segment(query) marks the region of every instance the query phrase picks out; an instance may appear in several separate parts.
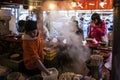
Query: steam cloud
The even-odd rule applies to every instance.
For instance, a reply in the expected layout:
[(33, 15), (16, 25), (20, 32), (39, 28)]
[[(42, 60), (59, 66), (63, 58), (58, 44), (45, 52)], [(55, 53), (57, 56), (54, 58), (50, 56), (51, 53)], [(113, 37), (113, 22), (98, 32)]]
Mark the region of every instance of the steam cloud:
[(52, 30), (53, 28), (57, 33), (57, 37), (60, 42), (61, 42), (65, 39), (66, 40), (66, 44), (62, 43), (59, 44), (67, 45), (67, 48), (63, 48), (65, 49), (61, 51), (60, 54), (69, 55), (66, 57), (70, 57), (70, 59), (72, 60), (72, 64), (74, 65), (67, 67), (69, 66), (64, 66), (64, 68), (66, 71), (70, 71), (72, 70), (74, 72), (84, 74), (86, 67), (85, 61), (89, 59), (90, 53), (90, 51), (88, 47), (83, 45), (82, 42), (82, 35), (78, 35), (75, 33), (76, 29), (76, 26), (74, 22), (70, 20), (72, 19), (70, 18), (69, 17), (65, 15), (65, 16), (61, 13), (58, 11), (54, 12), (48, 13), (50, 14), (46, 17), (45, 22), (51, 22), (48, 24), (50, 24), (49, 28)]

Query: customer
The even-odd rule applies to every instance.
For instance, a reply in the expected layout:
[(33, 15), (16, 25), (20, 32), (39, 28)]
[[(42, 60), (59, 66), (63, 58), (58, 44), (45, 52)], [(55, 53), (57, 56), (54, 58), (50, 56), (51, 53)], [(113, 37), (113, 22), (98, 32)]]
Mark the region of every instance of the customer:
[(83, 30), (84, 26), (84, 18), (82, 16), (79, 20), (79, 28)]
[[(89, 27), (88, 32), (88, 37), (93, 38), (99, 43), (99, 42), (103, 42), (103, 37), (107, 35), (107, 28), (105, 22), (102, 20), (101, 19), (99, 14), (97, 13), (93, 13), (91, 17), (91, 21), (92, 20)], [(104, 37), (104, 39), (105, 39), (105, 38)]]
[(39, 74), (41, 69), (43, 71), (47, 74), (50, 75), (50, 73), (46, 68), (42, 62), (44, 59), (43, 47), (42, 42), (42, 38), (41, 33), (37, 28), (37, 23), (36, 21), (28, 20), (27, 22), (26, 20), (25, 27), (25, 33), (22, 37), (23, 41), (23, 56), (24, 64), (26, 68), (27, 69), (29, 74), (31, 74), (31, 75), (35, 73), (36, 75), (37, 71)]
[(83, 37), (83, 41), (84, 41), (84, 18), (82, 16), (79, 20), (79, 26), (78, 24), (79, 28), (80, 29), (83, 31), (82, 33)]
[(84, 34), (83, 36), (84, 32), (83, 34), (83, 29), (79, 28), (78, 21), (74, 21), (76, 25), (75, 24), (76, 28), (76, 34), (81, 36), (82, 38), (83, 41), (84, 39)]
[(25, 20), (19, 20), (18, 23), (18, 29), (17, 29), (19, 33), (24, 33), (25, 29), (24, 30)]

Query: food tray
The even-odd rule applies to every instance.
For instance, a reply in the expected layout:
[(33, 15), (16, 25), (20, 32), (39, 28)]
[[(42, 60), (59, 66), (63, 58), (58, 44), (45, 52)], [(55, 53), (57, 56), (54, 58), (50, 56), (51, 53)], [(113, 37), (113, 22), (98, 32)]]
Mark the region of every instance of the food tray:
[(17, 61), (6, 58), (2, 57), (0, 61), (0, 64), (4, 66), (6, 66), (14, 70), (15, 70), (19, 71), (20, 69), (20, 65), (22, 64), (23, 60), (21, 60)]

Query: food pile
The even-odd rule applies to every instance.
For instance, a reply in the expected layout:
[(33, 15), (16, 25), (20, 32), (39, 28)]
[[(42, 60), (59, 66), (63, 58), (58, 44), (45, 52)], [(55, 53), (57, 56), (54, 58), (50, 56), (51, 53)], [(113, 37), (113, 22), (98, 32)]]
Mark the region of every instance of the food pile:
[(77, 74), (73, 72), (64, 72), (66, 73), (62, 73), (59, 77), (59, 80), (79, 80), (83, 78), (83, 76), (79, 74)]
[(102, 65), (103, 61), (103, 56), (96, 54), (90, 56), (91, 58), (91, 65), (93, 66), (97, 66)]

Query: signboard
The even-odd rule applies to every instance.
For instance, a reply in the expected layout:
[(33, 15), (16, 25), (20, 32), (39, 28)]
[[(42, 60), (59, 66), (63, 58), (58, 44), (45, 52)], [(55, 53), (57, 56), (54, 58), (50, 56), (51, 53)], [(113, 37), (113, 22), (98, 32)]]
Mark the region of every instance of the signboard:
[[(101, 3), (101, 0), (76, 0), (76, 2), (70, 1), (52, 1), (54, 2), (51, 1), (43, 3), (43, 9), (46, 10), (50, 10), (48, 5), (51, 3), (55, 4), (56, 5), (56, 9), (54, 10), (93, 10), (97, 9), (95, 10), (100, 9), (112, 9), (113, 7), (112, 8), (113, 4), (112, 6), (113, 1), (111, 0), (105, 0), (104, 3)], [(75, 3), (74, 5), (73, 7), (73, 3)]]
[[(42, 9), (45, 10), (51, 10), (49, 8), (49, 4), (51, 4), (51, 3), (55, 5), (56, 9), (55, 7), (55, 10), (88, 10), (103, 9), (112, 9), (113, 7), (113, 0), (103, 0), (102, 1), (104, 1), (104, 3), (102, 3), (101, 0), (42, 0), (43, 1), (45, 1), (41, 3), (43, 4), (37, 4), (35, 7), (39, 6), (40, 8), (42, 5)], [(0, 4), (6, 3), (6, 5), (8, 5), (12, 3), (12, 5), (20, 4), (24, 4), (23, 5), (28, 7), (30, 2), (28, 1), (30, 0), (3, 0), (5, 1), (1, 0), (0, 0)], [(33, 2), (35, 1), (37, 0), (33, 0)]]

